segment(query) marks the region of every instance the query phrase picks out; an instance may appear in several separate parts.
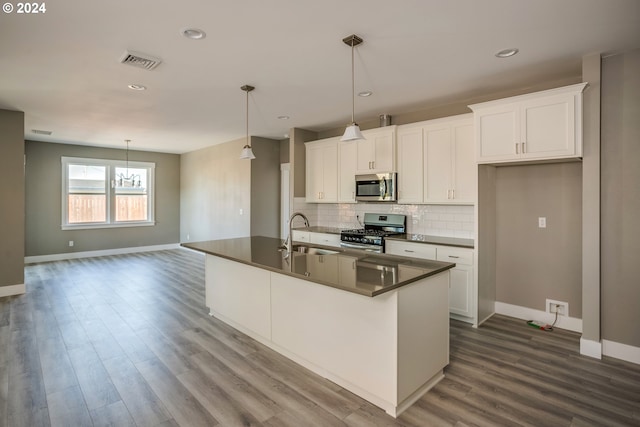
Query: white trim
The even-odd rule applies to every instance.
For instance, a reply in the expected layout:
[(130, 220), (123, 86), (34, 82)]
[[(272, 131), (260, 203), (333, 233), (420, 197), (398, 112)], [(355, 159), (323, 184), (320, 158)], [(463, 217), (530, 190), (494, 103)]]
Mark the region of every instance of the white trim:
[[(495, 301), (495, 313), (526, 320), (537, 320), (552, 324), (555, 318), (555, 314), (548, 313), (544, 311)], [(555, 327), (581, 333), (582, 331), (582, 319), (563, 316), (558, 316), (558, 320)]]
[(4, 297), (18, 295), (23, 294), (27, 291), (26, 290), (25, 284), (15, 284), (17, 285), (4, 286), (0, 286), (0, 297)]
[(602, 339), (602, 352), (605, 356), (609, 356), (636, 364), (640, 364), (640, 347), (631, 346), (629, 345)]
[[(122, 227), (155, 226), (155, 162), (127, 161), (108, 159), (81, 158), (61, 156), (62, 169), (61, 198), (61, 229), (65, 230)], [(104, 189), (105, 203), (105, 221), (96, 223), (68, 223), (69, 172), (69, 165), (92, 165), (105, 167), (105, 185)], [(127, 167), (143, 169), (147, 170), (147, 219), (143, 221), (115, 221), (115, 200), (117, 193), (115, 186), (116, 168), (122, 168)]]
[(584, 338), (580, 338), (580, 354), (586, 356), (592, 357), (598, 359), (602, 359), (602, 345), (599, 341), (588, 340)]
[(25, 264), (73, 259), (104, 256), (143, 252), (157, 251), (180, 248), (179, 243), (175, 243), (171, 244), (137, 247), (121, 248), (101, 250), (55, 254), (25, 257)]

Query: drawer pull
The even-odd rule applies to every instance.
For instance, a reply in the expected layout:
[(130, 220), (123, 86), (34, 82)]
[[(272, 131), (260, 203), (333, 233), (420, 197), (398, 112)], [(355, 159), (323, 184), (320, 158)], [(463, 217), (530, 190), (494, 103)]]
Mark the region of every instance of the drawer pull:
[(457, 256), (449, 255), (449, 258), (453, 258), (456, 259), (461, 257)]
[(408, 253), (414, 253), (414, 251), (413, 250), (409, 250), (405, 249), (404, 251)]

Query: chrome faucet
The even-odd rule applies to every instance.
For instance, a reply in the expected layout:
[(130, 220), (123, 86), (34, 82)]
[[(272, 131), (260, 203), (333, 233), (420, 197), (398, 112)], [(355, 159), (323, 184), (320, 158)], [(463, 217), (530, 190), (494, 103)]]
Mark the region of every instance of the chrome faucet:
[(292, 224), (293, 220), (296, 216), (300, 216), (304, 221), (306, 227), (309, 227), (309, 221), (307, 217), (303, 213), (299, 212), (294, 212), (289, 219), (289, 233), (287, 238), (279, 248), (290, 252), (292, 245)]

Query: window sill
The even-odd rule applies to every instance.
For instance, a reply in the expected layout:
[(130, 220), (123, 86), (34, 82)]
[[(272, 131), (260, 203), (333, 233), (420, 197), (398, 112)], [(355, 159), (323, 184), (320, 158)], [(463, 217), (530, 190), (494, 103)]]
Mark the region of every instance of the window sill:
[(145, 221), (146, 222), (131, 222), (123, 223), (101, 224), (75, 224), (71, 225), (65, 224), (61, 226), (61, 230), (75, 230), (94, 229), (117, 228), (143, 227), (156, 225), (154, 220), (149, 222)]

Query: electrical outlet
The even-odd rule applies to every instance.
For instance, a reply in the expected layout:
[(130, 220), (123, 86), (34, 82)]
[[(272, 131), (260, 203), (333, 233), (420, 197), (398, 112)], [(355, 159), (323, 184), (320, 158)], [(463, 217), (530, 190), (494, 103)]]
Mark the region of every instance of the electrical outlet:
[(68, 243), (69, 247), (73, 247), (74, 245), (74, 241), (72, 240), (71, 239)]
[(546, 313), (556, 314), (556, 311), (559, 316), (569, 316), (569, 307), (568, 302), (559, 301), (555, 300), (547, 299), (546, 302)]
[(538, 227), (541, 228), (546, 228), (546, 217), (539, 217), (538, 220)]

